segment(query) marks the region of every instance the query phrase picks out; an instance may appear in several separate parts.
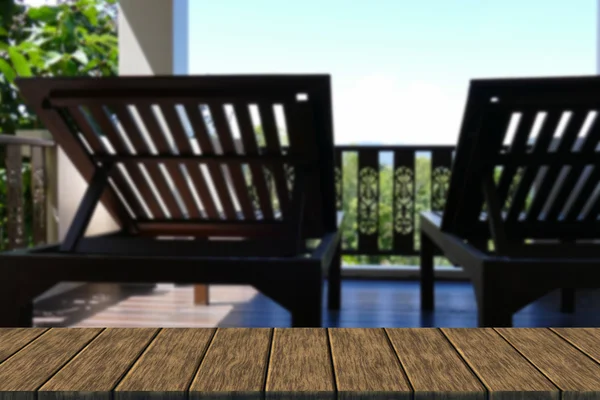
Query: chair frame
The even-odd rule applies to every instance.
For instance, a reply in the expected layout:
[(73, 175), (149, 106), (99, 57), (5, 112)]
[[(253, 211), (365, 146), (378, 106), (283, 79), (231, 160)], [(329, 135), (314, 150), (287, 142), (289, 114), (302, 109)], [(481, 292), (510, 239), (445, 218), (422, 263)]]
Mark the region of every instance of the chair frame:
[[(335, 209), (333, 175), (333, 132), (330, 77), (326, 75), (250, 76), (131, 77), (119, 78), (21, 79), (18, 83), (23, 95), (89, 184), (65, 238), (62, 243), (0, 254), (3, 283), (0, 293), (0, 326), (32, 326), (32, 299), (58, 282), (65, 281), (136, 283), (173, 282), (183, 284), (250, 284), (291, 312), (293, 327), (319, 327), (322, 323), (322, 306), (323, 278), (328, 277), (328, 307), (339, 310), (341, 294), (340, 214)], [(267, 139), (267, 152), (262, 154), (248, 141), (245, 154), (236, 151), (223, 132), (228, 130), (225, 119), (217, 111), (214, 116), (224, 151), (220, 154), (213, 151), (169, 153), (165, 144), (154, 154), (139, 151), (129, 154), (118, 150), (113, 155), (97, 146), (87, 153), (62, 110), (68, 110), (82, 132), (92, 141), (91, 128), (85, 128), (78, 107), (89, 106), (102, 127), (109, 130), (108, 118), (100, 116), (98, 110), (104, 104), (142, 104), (140, 115), (153, 100), (161, 104), (165, 101), (188, 103), (199, 99), (239, 104), (256, 101), (263, 112), (274, 98), (285, 101), (290, 142), (288, 153), (277, 152), (271, 139)], [(110, 182), (119, 182), (118, 165), (129, 167), (142, 164), (150, 171), (161, 164), (174, 171), (178, 165), (203, 164), (214, 174), (219, 165), (227, 165), (243, 212), (251, 209), (248, 201), (243, 199), (245, 188), (233, 172), (245, 164), (254, 172), (268, 165), (276, 176), (286, 164), (293, 168), (294, 178), (289, 193), (280, 198), (282, 219), (278, 221), (273, 210), (269, 210), (266, 191), (259, 195), (260, 219), (254, 212), (244, 214), (244, 220), (231, 219), (233, 206), (224, 218), (143, 218), (130, 216)], [(119, 231), (92, 237), (84, 237), (96, 206), (101, 202), (122, 226)], [(173, 132), (173, 105), (162, 108)], [(193, 236), (193, 240), (156, 240), (160, 236)], [(293, 103), (296, 93), (308, 93), (308, 101)], [(236, 242), (216, 240), (214, 236), (247, 238)], [(306, 239), (320, 239), (316, 248), (307, 246)], [(275, 189), (281, 193), (286, 190), (275, 176)], [(275, 128), (272, 122), (265, 135), (273, 138)], [(126, 126), (127, 119), (121, 107), (119, 117)], [(178, 146), (186, 143), (173, 133)], [(227, 204), (223, 203), (224, 213), (228, 212)]]

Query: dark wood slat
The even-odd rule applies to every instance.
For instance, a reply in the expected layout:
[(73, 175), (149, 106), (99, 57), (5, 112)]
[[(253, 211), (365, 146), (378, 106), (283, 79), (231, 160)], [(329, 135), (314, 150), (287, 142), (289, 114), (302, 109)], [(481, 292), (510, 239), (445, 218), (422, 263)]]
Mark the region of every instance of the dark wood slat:
[[(528, 139), (533, 127), (536, 117), (536, 112), (528, 110), (521, 112), (521, 117), (512, 141), (509, 146), (508, 151), (511, 154), (526, 154)], [(515, 166), (504, 166), (501, 173), (497, 191), (499, 202), (500, 204), (505, 205), (508, 199), (509, 191), (515, 179), (515, 175), (519, 169)]]
[(339, 211), (343, 210), (343, 187), (344, 189), (343, 181), (343, 177), (344, 173), (343, 168), (343, 151), (336, 149), (334, 157), (335, 159), (335, 174), (336, 196), (336, 209)]
[(169, 396), (184, 398), (195, 374), (215, 333), (215, 329), (174, 328), (162, 330), (113, 391), (116, 399), (135, 399), (140, 397), (134, 392), (143, 392), (147, 396), (153, 396), (165, 398)]
[(600, 396), (600, 365), (589, 358), (569, 343), (549, 330), (527, 328), (512, 330), (498, 328), (495, 330), (509, 342), (547, 377), (563, 391), (563, 398), (576, 398), (584, 393), (589, 398)]
[(450, 181), (450, 175), (452, 168), (452, 152), (443, 150), (434, 150), (431, 154), (431, 207), (432, 211), (443, 211), (446, 203)]
[(34, 246), (40, 245), (46, 243), (47, 230), (46, 225), (47, 221), (46, 208), (47, 210), (46, 199), (46, 195), (48, 182), (46, 174), (45, 163), (45, 148), (38, 146), (31, 146), (31, 189), (33, 206), (32, 209), (32, 233)]
[(473, 371), (489, 390), (490, 398), (502, 400), (512, 400), (517, 395), (525, 396), (535, 393), (538, 399), (547, 399), (558, 400), (562, 397), (560, 391), (543, 375), (509, 344), (491, 328), (478, 329), (456, 328), (442, 328), (441, 330)]
[[(127, 172), (134, 183), (142, 198), (148, 208), (152, 213), (154, 217), (164, 217), (164, 214), (145, 177), (140, 169), (138, 164), (129, 168), (125, 167)], [(130, 154), (123, 140), (110, 120), (103, 108), (99, 107), (89, 107), (90, 113), (102, 131), (106, 136), (117, 154)], [(117, 186), (122, 192), (124, 187)], [(128, 185), (127, 180), (123, 184)]]
[(416, 399), (437, 398), (448, 400), (457, 399), (474, 399), (483, 400), (487, 398), (486, 390), (441, 332), (437, 329), (425, 329), (386, 329), (387, 333), (399, 359), (403, 366), (414, 390)]
[[(592, 169), (585, 179), (585, 181), (578, 191), (574, 200), (571, 204), (564, 217), (564, 221), (571, 222), (576, 222), (590, 199), (600, 181), (600, 166), (594, 164)], [(585, 222), (591, 222), (589, 220)]]
[[(527, 214), (526, 219), (530, 221), (536, 220), (540, 217), (540, 213), (543, 207), (546, 203), (556, 183), (563, 184), (563, 182), (557, 182), (557, 178), (564, 166), (560, 164), (552, 164), (547, 168), (542, 181), (537, 189), (532, 203), (530, 209)], [(583, 124), (587, 116), (587, 112), (581, 111), (575, 111), (568, 120), (567, 125), (562, 134), (559, 145), (555, 153), (558, 157), (563, 157), (571, 152), (572, 147)]]
[[(257, 142), (249, 111), (249, 105), (244, 103), (236, 102), (234, 106), (242, 140), (246, 155), (259, 155), (259, 151)], [(264, 219), (274, 219), (274, 214), (272, 201), (265, 176), (263, 166), (258, 163), (249, 163), (252, 177), (252, 182), (256, 191), (259, 205)]]
[[(274, 115), (273, 104), (263, 103), (259, 103), (258, 106), (259, 113), (265, 139), (267, 153), (277, 155), (282, 154), (282, 150), (277, 127)], [(287, 183), (283, 166), (279, 166), (273, 165), (270, 169), (279, 202), (279, 207), (282, 213), (284, 219), (288, 219), (285, 213), (289, 209), (290, 199), (290, 194)]]
[(67, 232), (66, 236), (60, 247), (60, 251), (70, 252), (74, 250), (79, 240), (83, 237), (102, 194), (108, 185), (108, 180), (112, 166), (106, 165), (97, 169), (88, 186), (78, 207), (74, 217)]
[(47, 328), (0, 328), (0, 364), (7, 359), (47, 331)]
[(200, 236), (221, 236), (250, 237), (267, 236), (276, 237), (283, 234), (286, 227), (282, 221), (265, 222), (261, 221), (255, 221), (241, 222), (216, 220), (218, 221), (202, 220), (197, 221), (191, 220), (139, 220), (138, 226), (141, 234), (158, 236), (171, 234), (178, 235), (183, 235), (190, 234)]
[(111, 391), (138, 358), (158, 332), (156, 328), (109, 328), (104, 331), (88, 346), (78, 354), (54, 376), (38, 390), (38, 399), (55, 399), (59, 397), (63, 399), (73, 398), (71, 399), (89, 398), (92, 393), (94, 399), (111, 399)]
[[(108, 151), (106, 150), (104, 145), (100, 140), (87, 119), (82, 113), (80, 107), (73, 107), (69, 108), (69, 114), (77, 125), (81, 133), (91, 148), (95, 155), (108, 155)], [(125, 176), (119, 168), (116, 168), (111, 178), (123, 196), (128, 205), (136, 217), (141, 217), (146, 216), (146, 214), (138, 199), (135, 195), (132, 189), (125, 179)]]
[[(547, 220), (556, 220), (559, 214), (564, 208), (585, 168), (585, 166), (573, 166), (568, 172), (564, 178), (561, 187), (552, 204), (547, 214)], [(585, 155), (593, 155), (600, 139), (600, 126), (599, 117), (597, 114), (584, 139), (580, 151), (576, 154)], [(578, 211), (580, 208), (571, 208)]]
[[(227, 164), (225, 167), (229, 170), (229, 174), (232, 180), (233, 188), (234, 189), (245, 220), (256, 220), (256, 214), (249, 196), (247, 183), (241, 167), (238, 165)], [(212, 102), (208, 104), (210, 111), (224, 155), (237, 154), (233, 139), (232, 131), (226, 117), (225, 110), (222, 104)]]
[(415, 160), (415, 152), (411, 151), (406, 151), (398, 150), (394, 152), (393, 187), (392, 197), (393, 201), (393, 249), (399, 254), (403, 254), (407, 251), (413, 251), (415, 247), (414, 241), (415, 223), (416, 187)]
[[(506, 219), (507, 223), (517, 223), (520, 215), (525, 210), (526, 199), (529, 194), (535, 179), (538, 174), (539, 167), (526, 165), (524, 169), (523, 175), (517, 187), (514, 198), (510, 205)], [(549, 109), (543, 121), (542, 126), (535, 141), (532, 151), (531, 157), (535, 158), (536, 155), (548, 152), (548, 148), (562, 116), (562, 112), (555, 109)]]
[(362, 150), (358, 155), (358, 206), (357, 210), (358, 230), (358, 250), (368, 252), (375, 251), (378, 249), (379, 217), (379, 190), (380, 182), (379, 151)]
[[(180, 118), (172, 105), (162, 105), (161, 110), (175, 142), (179, 156), (185, 155), (192, 156), (194, 154), (191, 142)], [(219, 214), (215, 205), (214, 200), (208, 188), (205, 177), (202, 175), (197, 162), (188, 162), (183, 163), (191, 179), (198, 191), (199, 196), (208, 218), (218, 218)], [(193, 198), (189, 198), (185, 195), (184, 200), (193, 202)], [(184, 108), (180, 109), (183, 113)]]
[[(186, 113), (199, 144), (203, 155), (214, 155), (216, 154), (212, 140), (208, 132), (199, 108), (199, 104), (195, 103), (186, 103), (185, 106)], [(207, 165), (213, 183), (216, 194), (223, 208), (225, 218), (232, 220), (238, 219), (223, 172), (219, 165)]]
[(327, 330), (322, 328), (290, 329), (282, 329), (276, 328), (273, 335), (272, 346), (265, 388), (265, 398), (270, 399), (274, 398), (279, 399), (295, 397), (299, 394), (314, 399), (335, 399), (335, 387), (334, 376), (328, 343)]
[(22, 157), (21, 145), (7, 145), (5, 152), (6, 178), (6, 205), (8, 244), (7, 250), (15, 249), (27, 246), (25, 242), (24, 234), (25, 230), (24, 221), (23, 190)]
[(554, 332), (566, 340), (579, 349), (589, 357), (593, 359), (600, 364), (600, 329), (596, 328), (549, 328)]
[(241, 396), (245, 399), (261, 399), (264, 386), (269, 354), (271, 347), (272, 329), (258, 328), (231, 328), (231, 329), (218, 329), (214, 338), (189, 389), (189, 399), (200, 399), (209, 396)]
[[(129, 110), (127, 106), (114, 106), (110, 108), (116, 115), (123, 129), (124, 133), (132, 144), (135, 154), (151, 156), (151, 148), (144, 139), (140, 128)], [(157, 192), (157, 196), (163, 201), (164, 205), (173, 218), (182, 218), (183, 215), (179, 206), (158, 164), (143, 163), (145, 168), (151, 181), (153, 182)], [(153, 144), (162, 137), (164, 137), (160, 127), (156, 124), (152, 124), (152, 119), (147, 115), (141, 116), (142, 122), (146, 126), (147, 132)], [(155, 217), (166, 216), (161, 206), (160, 208), (160, 214), (154, 214)]]
[(54, 328), (49, 331), (0, 365), (0, 391), (19, 391), (21, 395), (35, 398), (37, 389), (52, 377), (59, 369), (93, 340), (103, 330), (99, 328), (81, 329), (68, 329)]
[[(166, 122), (170, 130), (178, 150), (179, 156), (186, 155), (190, 156), (194, 154), (190, 140), (186, 133), (182, 123), (173, 106), (163, 105), (161, 109)], [(198, 190), (200, 199), (205, 209), (206, 213), (209, 218), (218, 218), (219, 214), (213, 198), (210, 193), (204, 177), (200, 171), (198, 163), (186, 162), (185, 166), (192, 181)]]
[(404, 399), (412, 399), (413, 392), (395, 352), (390, 343), (384, 330), (379, 328), (355, 329), (339, 328), (329, 330), (333, 362), (337, 385), (338, 395), (343, 398), (368, 397), (374, 392), (385, 398)]
[[(182, 164), (168, 163), (163, 164), (173, 182), (175, 189), (181, 198), (190, 217), (195, 218), (200, 217), (199, 210), (194, 200), (193, 196), (181, 170)], [(138, 105), (136, 108), (144, 125), (145, 125), (149, 135), (156, 149), (159, 154), (166, 154), (173, 153), (158, 123), (156, 115), (149, 106)], [(173, 217), (182, 217), (183, 215), (179, 210), (179, 206), (175, 203), (168, 206), (170, 210), (176, 209), (177, 213), (172, 214)], [(173, 133), (173, 128), (169, 126), (169, 130)], [(171, 200), (171, 195), (167, 196)], [(173, 121), (166, 121), (168, 123)]]
[(591, 206), (583, 219), (583, 221), (592, 222), (596, 222), (598, 221), (598, 217), (600, 213), (600, 194), (598, 194), (592, 202)]
[[(198, 191), (199, 198), (206, 212), (208, 218), (218, 218), (219, 216), (214, 200), (207, 185), (205, 177), (201, 173), (198, 163), (188, 160), (184, 161), (176, 167), (181, 165), (185, 167), (195, 187)], [(177, 115), (172, 105), (162, 105), (161, 110), (163, 115), (175, 142), (180, 157), (184, 155), (189, 156), (198, 157), (193, 152), (189, 138), (183, 128), (181, 120)], [(194, 211), (190, 213), (190, 217), (194, 218), (198, 211), (191, 193), (187, 194), (188, 186), (180, 173), (178, 174), (172, 172), (171, 175), (177, 179), (176, 183), (178, 187), (186, 186), (186, 189), (180, 189), (180, 193), (184, 192), (183, 198), (187, 208)], [(169, 147), (166, 139), (157, 144), (158, 153), (169, 153)], [(155, 121), (151, 117), (150, 120)], [(165, 163), (168, 167), (169, 163)]]

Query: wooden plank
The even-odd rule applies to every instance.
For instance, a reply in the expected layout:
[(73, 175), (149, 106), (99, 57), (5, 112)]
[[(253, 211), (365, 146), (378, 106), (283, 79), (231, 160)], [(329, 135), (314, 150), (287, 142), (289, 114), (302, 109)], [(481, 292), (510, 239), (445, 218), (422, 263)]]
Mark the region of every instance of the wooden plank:
[(554, 332), (572, 344), (600, 364), (600, 328), (549, 328)]
[(0, 328), (0, 364), (34, 340), (47, 331), (47, 328)]
[(159, 396), (163, 398), (185, 398), (190, 384), (215, 333), (215, 329), (172, 328), (162, 330), (114, 390), (115, 399), (140, 399), (139, 393), (144, 392), (145, 396)]
[(280, 399), (300, 397), (315, 399), (335, 399), (335, 384), (327, 334), (327, 330), (322, 328), (282, 329), (278, 328), (274, 330), (269, 364), (265, 387), (266, 399)]
[(405, 254), (415, 251), (415, 246), (414, 240), (415, 236), (416, 179), (415, 166), (415, 152), (412, 150), (395, 150), (394, 155), (393, 184), (392, 199), (393, 197), (393, 250), (399, 254)]
[(367, 254), (376, 254), (378, 250), (379, 228), (379, 190), (380, 182), (379, 151), (366, 148), (358, 152), (358, 206), (357, 210), (358, 234), (358, 251)]
[(432, 398), (449, 400), (454, 399), (479, 399), (483, 400), (487, 398), (486, 390), (441, 332), (437, 329), (418, 328), (420, 329), (386, 329), (387, 333), (399, 359), (415, 392), (415, 400)]
[(242, 397), (249, 400), (262, 398), (269, 354), (271, 349), (272, 329), (258, 328), (233, 328), (218, 330), (189, 389), (189, 399), (197, 399), (220, 396), (220, 398), (233, 397)]
[(108, 328), (103, 332), (88, 346), (78, 354), (63, 368), (38, 390), (38, 399), (78, 399), (82, 398), (105, 399), (112, 399), (111, 391), (138, 358), (158, 332), (157, 328)]
[(329, 330), (332, 356), (339, 398), (376, 398), (412, 399), (413, 392), (395, 352), (390, 343), (384, 330), (376, 328), (356, 329), (338, 328)]
[(47, 381), (74, 356), (90, 343), (102, 330), (101, 328), (75, 329), (53, 328), (12, 357), (0, 364), (0, 391), (20, 391), (23, 396), (35, 396), (35, 391)]
[(563, 399), (597, 398), (600, 394), (600, 365), (594, 361), (568, 342), (548, 329), (523, 328), (518, 330), (499, 328), (495, 330), (509, 342), (538, 369), (563, 391)]
[(498, 400), (511, 400), (517, 398), (527, 398), (534, 395), (536, 399), (548, 399), (559, 400), (561, 395), (558, 389), (507, 342), (491, 328), (468, 329), (464, 328), (442, 328), (441, 330), (469, 366), (489, 391), (489, 397)]

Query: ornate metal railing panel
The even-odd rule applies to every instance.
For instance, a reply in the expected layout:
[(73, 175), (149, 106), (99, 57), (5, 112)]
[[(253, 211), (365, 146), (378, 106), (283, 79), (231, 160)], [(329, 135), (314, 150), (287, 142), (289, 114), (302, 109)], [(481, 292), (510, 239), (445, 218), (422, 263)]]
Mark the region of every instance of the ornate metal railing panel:
[(418, 255), (418, 237), (419, 212), (427, 210), (443, 210), (449, 185), (454, 146), (337, 146), (335, 155), (336, 169), (337, 209), (345, 211), (345, 222), (343, 228), (343, 253), (347, 255), (388, 255), (411, 256)]

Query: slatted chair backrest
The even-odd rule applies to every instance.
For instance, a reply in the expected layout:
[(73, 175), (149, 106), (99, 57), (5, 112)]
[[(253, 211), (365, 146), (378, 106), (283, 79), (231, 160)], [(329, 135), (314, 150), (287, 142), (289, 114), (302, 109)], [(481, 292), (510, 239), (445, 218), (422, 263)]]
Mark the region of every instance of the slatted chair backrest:
[(41, 78), (19, 79), (18, 84), (23, 96), (83, 176), (89, 181), (98, 165), (110, 161), (118, 163), (102, 200), (109, 211), (125, 226), (142, 234), (157, 235), (234, 236), (280, 235), (294, 223), (295, 207), (302, 190), (293, 191), (293, 182), (300, 168), (311, 175), (306, 180), (302, 237), (312, 237), (336, 230), (330, 76), (325, 75), (300, 76), (181, 76), (97, 78)]
[(565, 241), (600, 238), (600, 154), (598, 144), (600, 137), (600, 122), (596, 116), (600, 103), (600, 77), (576, 77), (571, 78), (554, 78), (474, 80), (471, 84), (455, 157), (447, 202), (442, 221), (442, 230), (467, 238), (481, 234), (482, 224), (486, 224), (488, 205), (484, 205), (482, 179), (494, 173), (494, 194), (505, 237), (510, 241), (521, 242), (527, 239), (553, 239)]

